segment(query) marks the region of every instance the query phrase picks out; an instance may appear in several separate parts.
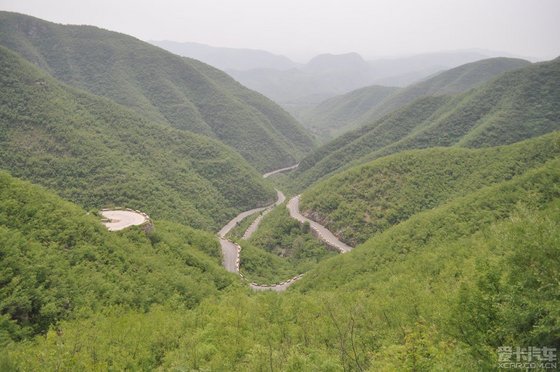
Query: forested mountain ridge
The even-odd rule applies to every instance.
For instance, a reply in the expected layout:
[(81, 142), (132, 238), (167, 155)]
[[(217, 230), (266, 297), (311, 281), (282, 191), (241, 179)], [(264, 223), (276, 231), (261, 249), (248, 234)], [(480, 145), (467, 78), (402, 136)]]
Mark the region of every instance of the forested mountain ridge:
[(128, 109), (109, 100), (95, 96), (64, 85), (9, 50), (0, 46), (0, 83), (2, 90), (0, 97), (0, 168), (8, 170), (15, 176), (27, 179), (55, 190), (62, 196), (87, 208), (100, 208), (106, 206), (130, 207), (142, 210), (156, 218), (171, 218), (194, 227), (216, 229), (239, 211), (270, 203), (276, 194), (271, 186), (233, 150), (217, 141), (144, 118)]
[(401, 108), (419, 98), (423, 97), (455, 94), (465, 92), (473, 88), (481, 85), (497, 77), (506, 72), (529, 66), (531, 62), (521, 59), (498, 57), (478, 61), (465, 64), (437, 74), (430, 78), (407, 87), (400, 90), (386, 100), (380, 105), (364, 114), (361, 120), (361, 124), (365, 124), (370, 123), (395, 110)]
[(303, 193), (300, 208), (314, 220), (320, 222), (348, 243), (354, 246), (424, 210), (436, 207), (451, 199), (473, 192), (481, 188), (504, 181), (538, 167), (550, 160), (560, 157), (560, 132), (555, 132), (550, 134), (511, 145), (478, 149), (452, 148), (438, 148), (406, 151), (378, 159), (342, 172), (316, 184)]
[(437, 74), (434, 76), (405, 88), (393, 88), (374, 86), (364, 88), (339, 96), (331, 98), (302, 116), (302, 124), (313, 128), (315, 132), (328, 131), (336, 135), (357, 127), (363, 126), (373, 122), (387, 114), (400, 108), (422, 97), (445, 95), (464, 92), (496, 77), (505, 72), (527, 66), (531, 63), (522, 59), (506, 58), (491, 58), (465, 64)]
[(534, 64), (523, 68), (507, 72), (492, 80), (467, 92), (454, 96), (432, 96), (421, 98), (375, 122), (353, 131), (349, 132), (317, 149), (302, 160), (298, 169), (293, 175), (297, 187), (301, 188), (346, 167), (359, 164), (390, 154), (409, 149), (443, 146), (481, 147), (509, 144), (560, 129), (560, 58), (552, 61)]
[(313, 147), (313, 142), (302, 127), (286, 112), (267, 98), (244, 87), (222, 72), (200, 62), (174, 55), (159, 48), (129, 36), (89, 26), (69, 26), (59, 25), (16, 13), (0, 12), (0, 44), (15, 51), (56, 78), (71, 85), (108, 98), (133, 109), (149, 119), (167, 123), (172, 126), (218, 139), (234, 148), (257, 169), (264, 171), (290, 165)]

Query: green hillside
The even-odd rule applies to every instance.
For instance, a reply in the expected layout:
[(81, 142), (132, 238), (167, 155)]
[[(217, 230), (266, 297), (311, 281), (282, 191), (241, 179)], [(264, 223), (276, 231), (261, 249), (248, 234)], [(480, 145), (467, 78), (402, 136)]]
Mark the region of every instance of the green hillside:
[(2, 89), (0, 97), (0, 168), (8, 170), (15, 176), (27, 179), (55, 190), (62, 196), (87, 208), (100, 208), (106, 206), (124, 206), (140, 209), (156, 218), (171, 218), (191, 226), (217, 229), (239, 211), (270, 203), (275, 197), (274, 190), (234, 151), (216, 141), (149, 120), (113, 102), (65, 86), (6, 49), (0, 46), (0, 85)]
[(45, 331), (62, 319), (87, 317), (105, 307), (117, 305), (123, 308), (144, 311), (156, 304), (175, 303), (182, 307), (193, 307), (205, 298), (230, 285), (235, 279), (220, 268), (221, 259), (219, 246), (213, 235), (173, 223), (156, 221), (154, 232), (148, 234), (136, 227), (121, 233), (110, 233), (101, 224), (99, 218), (39, 187), (16, 179), (0, 171), (0, 282), (0, 345), (11, 339), (17, 340)]
[(329, 99), (323, 102), (311, 110), (305, 113), (301, 119), (302, 123), (311, 131), (321, 138), (325, 139), (331, 139), (352, 128), (352, 123), (359, 122), (363, 115), (371, 110), (378, 108), (384, 101), (387, 97), (396, 92), (399, 88), (378, 86), (372, 86), (359, 89), (346, 94)]
[(496, 368), (498, 347), (505, 345), (528, 345), (556, 347), (560, 344), (558, 306), (560, 298), (557, 284), (560, 244), (556, 228), (560, 220), (560, 164), (554, 160), (541, 167), (450, 201), (432, 210), (420, 213), (376, 236), (350, 253), (324, 261), (284, 295), (273, 293), (250, 294), (244, 291), (232, 290), (205, 301), (191, 310), (156, 306), (145, 312), (114, 309), (96, 313), (82, 319), (59, 322), (56, 328), (30, 342), (6, 344), (0, 362), (5, 369), (96, 369), (189, 370), (193, 369), (254, 371), (267, 369), (294, 370), (488, 370)]
[(296, 186), (302, 188), (346, 166), (360, 164), (390, 154), (409, 149), (442, 146), (482, 147), (509, 144), (560, 129), (560, 58), (552, 61), (540, 63), (505, 73), (493, 80), (468, 92), (455, 96), (442, 96), (421, 98), (373, 123), (346, 134), (319, 148), (302, 160), (298, 169), (294, 174)]
[(465, 92), (495, 78), (508, 71), (514, 70), (529, 66), (530, 62), (520, 59), (499, 57), (482, 60), (465, 64), (438, 74), (424, 81), (420, 82), (398, 91), (383, 102), (362, 116), (361, 120), (362, 124), (375, 121), (383, 116), (412, 102), (419, 98), (423, 97), (455, 94)]
[(549, 160), (560, 156), (560, 132), (550, 134), (513, 145), (473, 150), (460, 148), (439, 148), (409, 151), (382, 158), (366, 164), (352, 168), (318, 183), (303, 193), (300, 206), (302, 211), (325, 226), (351, 245), (362, 243), (372, 236), (383, 231), (421, 211), (433, 208), (449, 200), (487, 186), (507, 180), (528, 170), (540, 166)]
[(465, 64), (438, 74), (426, 80), (401, 89), (376, 86), (363, 88), (328, 100), (314, 109), (302, 118), (302, 122), (315, 132), (331, 138), (349, 130), (374, 122), (385, 115), (405, 106), (422, 97), (449, 95), (465, 92), (488, 81), (505, 72), (528, 66), (529, 62), (521, 59), (505, 58), (493, 58)]
[(33, 63), (58, 79), (70, 85), (110, 99), (133, 109), (148, 119), (168, 124), (173, 127), (216, 138), (236, 149), (240, 154), (261, 172), (291, 165), (313, 146), (311, 139), (292, 117), (267, 98), (244, 87), (222, 72), (200, 62), (174, 55), (154, 46), (129, 36), (89, 26), (65, 26), (14, 13), (0, 12), (0, 44), (17, 52)]
[[(504, 345), (559, 345), (560, 319), (557, 306), (560, 294), (554, 282), (560, 267), (560, 242), (556, 226), (560, 221), (560, 193), (558, 187), (560, 180), (560, 162), (556, 159), (526, 174), (456, 199), (435, 209), (417, 214), (408, 220), (375, 236), (349, 254), (325, 262), (302, 280), (300, 290), (306, 293), (326, 294), (337, 288), (335, 294), (354, 293), (346, 298), (350, 305), (338, 310), (342, 313), (353, 311), (366, 319), (360, 328), (364, 333), (355, 339), (367, 338), (368, 320), (377, 336), (371, 336), (375, 351), (370, 359), (375, 370), (387, 365), (395, 368), (420, 363), (427, 369), (450, 369), (444, 364), (458, 362), (456, 369), (487, 370), (495, 368), (497, 360), (497, 347)], [(368, 299), (356, 300), (360, 294)], [(375, 343), (380, 338), (385, 338), (385, 342)]]

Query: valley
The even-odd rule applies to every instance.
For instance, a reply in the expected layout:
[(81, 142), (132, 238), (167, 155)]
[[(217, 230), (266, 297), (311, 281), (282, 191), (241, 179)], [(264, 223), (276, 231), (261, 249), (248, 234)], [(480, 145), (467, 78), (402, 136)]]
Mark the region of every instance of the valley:
[[(94, 26), (55, 23), (24, 14), (0, 10), (0, 351), (0, 371), (494, 371), (508, 354), (511, 361), (525, 349), (548, 364), (521, 369), (555, 370), (560, 335), (560, 56), (539, 61), (481, 49), (466, 49), (367, 59), (355, 52), (317, 53), (305, 64), (266, 50), (173, 41), (144, 41), (135, 36)], [(212, 13), (223, 23), (210, 34), (240, 40), (228, 17), (249, 25), (256, 21), (250, 12), (228, 12), (225, 2)], [(190, 28), (202, 3), (168, 17), (159, 35)], [(271, 22), (250, 31), (267, 41), (276, 24)], [(284, 18), (283, 34), (298, 26), (298, 15)], [(364, 3), (369, 25), (377, 27), (372, 6)], [(314, 36), (310, 30), (289, 41), (291, 46)], [(344, 38), (344, 48), (351, 48), (360, 38)], [(283, 3), (271, 13), (280, 14), (287, 9)], [(141, 29), (153, 30), (153, 24), (144, 21)], [(391, 40), (390, 26), (380, 33)], [(167, 7), (150, 8), (154, 16)], [(317, 14), (330, 7), (322, 4)], [(407, 40), (416, 34), (408, 29)]]

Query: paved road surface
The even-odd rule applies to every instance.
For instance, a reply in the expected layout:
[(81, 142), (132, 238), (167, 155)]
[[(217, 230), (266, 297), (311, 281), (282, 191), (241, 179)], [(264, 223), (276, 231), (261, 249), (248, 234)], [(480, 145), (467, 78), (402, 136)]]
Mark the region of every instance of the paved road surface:
[(250, 238), (251, 236), (257, 229), (264, 216), (270, 212), (274, 207), (279, 205), (283, 203), (286, 199), (284, 194), (281, 191), (277, 190), (277, 200), (275, 204), (269, 207), (259, 216), (258, 216), (248, 228), (245, 232), (242, 238), (242, 239), (246, 240)]
[(302, 223), (309, 222), (311, 229), (314, 230), (317, 235), (317, 237), (328, 245), (336, 249), (342, 253), (350, 252), (352, 248), (339, 240), (327, 229), (323, 226), (316, 222), (307, 218), (299, 213), (299, 201), (300, 195), (294, 197), (288, 202), (287, 207), (291, 216)]
[(250, 288), (256, 291), (261, 291), (270, 290), (279, 292), (284, 291), (292, 284), (297, 281), (303, 277), (303, 274), (300, 274), (284, 282), (268, 286), (266, 285), (261, 285), (254, 283), (250, 283)]
[(109, 231), (118, 231), (134, 225), (140, 225), (146, 222), (148, 219), (147, 215), (142, 213), (128, 210), (103, 210), (99, 213), (105, 218), (110, 220), (102, 223), (107, 227)]
[(290, 170), (295, 169), (299, 166), (299, 163), (289, 167), (283, 168), (276, 170), (263, 174), (263, 178), (267, 178), (272, 175)]
[(221, 238), (219, 238), (223, 256), (223, 265), (226, 270), (230, 272), (237, 273), (239, 272), (238, 260), (239, 258), (239, 251), (238, 246), (234, 243), (228, 240)]
[(239, 271), (239, 255), (240, 247), (226, 238), (226, 235), (241, 221), (245, 218), (253, 214), (261, 211), (270, 209), (276, 205), (283, 203), (285, 201), (285, 197), (283, 193), (277, 190), (277, 201), (273, 204), (267, 207), (257, 208), (243, 212), (238, 215), (230, 221), (218, 232), (218, 236), (221, 247), (223, 258), (223, 266), (228, 271), (238, 273)]
[(244, 212), (241, 213), (234, 218), (223, 227), (218, 233), (219, 237), (223, 238), (240, 222), (245, 218), (255, 213), (265, 210), (268, 207), (260, 207), (262, 208), (257, 208)]

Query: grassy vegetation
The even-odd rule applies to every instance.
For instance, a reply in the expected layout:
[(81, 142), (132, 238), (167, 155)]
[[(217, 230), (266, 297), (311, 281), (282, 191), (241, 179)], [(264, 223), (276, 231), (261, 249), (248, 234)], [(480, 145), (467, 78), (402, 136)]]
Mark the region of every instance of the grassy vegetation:
[(547, 161), (560, 156), (560, 133), (557, 132), (538, 138), (507, 146), (474, 150), (458, 148), (440, 148), (403, 152), (362, 165), (336, 175), (315, 185), (304, 193), (301, 200), (301, 210), (334, 232), (346, 242), (354, 246), (421, 211), (433, 208), (449, 200), (487, 186), (504, 181), (541, 165)]
[(0, 16), (0, 44), (14, 51), (63, 82), (73, 86), (110, 99), (132, 109), (149, 120), (165, 123), (170, 126), (218, 139), (236, 149), (245, 159), (262, 172), (290, 165), (313, 146), (312, 140), (298, 123), (287, 113), (267, 98), (242, 86), (224, 73), (200, 62), (174, 55), (154, 46), (129, 36), (88, 26), (65, 26), (14, 13), (2, 12)]
[(299, 169), (294, 173), (294, 185), (300, 190), (318, 180), (345, 168), (408, 149), (445, 146), (480, 147), (494, 146), (512, 143), (560, 129), (560, 60), (556, 59), (550, 62), (541, 63), (505, 73), (491, 81), (470, 91), (454, 97), (444, 96), (421, 98), (403, 108), (321, 147), (301, 161)]
[(28, 342), (6, 344), (0, 362), (4, 368), (29, 370), (65, 368), (78, 369), (208, 369), (263, 370), (271, 367), (283, 370), (485, 370), (497, 368), (497, 347), (505, 345), (527, 345), (557, 347), (560, 319), (557, 309), (560, 294), (555, 283), (558, 276), (560, 243), (556, 228), (560, 220), (560, 164), (555, 160), (525, 174), (455, 199), (433, 210), (422, 212), (374, 237), (351, 253), (324, 261), (285, 295), (270, 293), (251, 294), (238, 288), (209, 298), (192, 310), (179, 310), (166, 306), (157, 306), (144, 313), (132, 310), (106, 309), (83, 319), (63, 321), (45, 335)]
[(64, 86), (5, 48), (0, 47), (0, 81), (3, 88), (0, 98), (0, 167), (19, 177), (27, 179), (55, 190), (62, 196), (87, 208), (100, 208), (104, 206), (124, 206), (142, 210), (157, 219), (163, 218), (172, 219), (192, 226), (216, 230), (231, 217), (240, 211), (271, 203), (275, 197), (274, 190), (235, 152), (217, 141), (149, 121), (121, 106), (104, 99)]
[(325, 258), (336, 256), (336, 252), (331, 251), (322, 243), (312, 236), (308, 225), (303, 225), (291, 218), (285, 204), (277, 207), (264, 217), (257, 230), (248, 241), (238, 240), (242, 248), (241, 255), (241, 270), (248, 280), (261, 284), (267, 284), (278, 283), (308, 271)]

